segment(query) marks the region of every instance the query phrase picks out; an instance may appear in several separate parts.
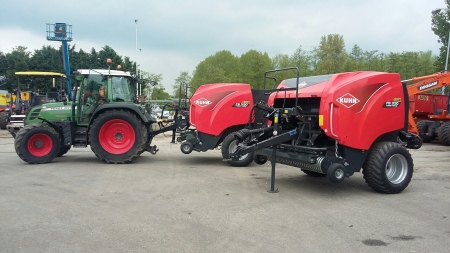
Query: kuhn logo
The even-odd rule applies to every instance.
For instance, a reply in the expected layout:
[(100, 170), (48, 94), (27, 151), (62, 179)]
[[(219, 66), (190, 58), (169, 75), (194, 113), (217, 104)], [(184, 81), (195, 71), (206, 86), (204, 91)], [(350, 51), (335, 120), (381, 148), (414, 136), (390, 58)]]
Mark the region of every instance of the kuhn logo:
[(340, 97), (336, 100), (338, 102), (344, 106), (348, 108), (349, 108), (355, 105), (361, 101), (349, 93), (346, 94)]
[(201, 107), (204, 107), (209, 105), (213, 103), (212, 102), (204, 98), (200, 98), (200, 99), (194, 101), (195, 104)]
[(420, 86), (418, 89), (421, 91), (435, 86), (438, 85), (438, 81), (433, 81), (433, 82)]

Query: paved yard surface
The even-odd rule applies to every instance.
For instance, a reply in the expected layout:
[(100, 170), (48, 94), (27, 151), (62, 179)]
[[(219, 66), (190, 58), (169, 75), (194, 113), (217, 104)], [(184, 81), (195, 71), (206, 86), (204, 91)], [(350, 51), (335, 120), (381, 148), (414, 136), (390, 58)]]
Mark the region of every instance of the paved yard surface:
[(252, 165), (245, 168), (232, 168), (222, 162), (219, 150), (185, 155), (180, 152), (178, 144), (169, 144), (170, 138), (161, 135), (153, 141), (161, 150), (155, 155), (145, 153), (131, 165), (107, 165), (98, 160), (89, 149), (72, 149), (64, 156), (44, 165), (29, 165), (20, 160), (14, 150), (13, 141), (4, 130), (0, 130), (0, 252), (371, 252), (449, 252), (450, 244), (450, 147), (434, 144), (425, 144), (420, 150), (412, 151), (415, 167), (413, 180), (405, 191), (396, 195), (386, 195), (377, 193), (367, 186), (360, 172), (340, 184), (333, 184), (325, 178), (310, 178), (298, 169), (281, 165), (277, 166), (276, 193), (268, 193), (270, 182), (270, 165)]

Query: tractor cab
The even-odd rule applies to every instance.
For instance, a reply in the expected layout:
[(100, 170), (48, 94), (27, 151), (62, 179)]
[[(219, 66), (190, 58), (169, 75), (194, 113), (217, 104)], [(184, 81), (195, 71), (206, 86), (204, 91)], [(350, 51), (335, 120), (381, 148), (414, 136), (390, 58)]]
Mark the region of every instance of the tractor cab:
[(133, 88), (136, 82), (135, 78), (131, 73), (117, 70), (93, 69), (83, 69), (78, 71), (82, 77), (78, 91), (77, 96), (79, 102), (78, 113), (78, 122), (81, 124), (87, 124), (95, 110), (101, 105), (116, 103), (122, 103), (126, 104), (135, 103), (136, 98)]

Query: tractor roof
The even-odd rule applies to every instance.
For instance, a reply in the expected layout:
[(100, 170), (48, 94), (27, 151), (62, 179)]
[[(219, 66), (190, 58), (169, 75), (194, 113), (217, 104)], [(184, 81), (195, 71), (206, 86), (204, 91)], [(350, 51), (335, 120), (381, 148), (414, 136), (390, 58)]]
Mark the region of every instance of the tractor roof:
[(122, 71), (118, 70), (98, 69), (80, 69), (76, 71), (80, 72), (83, 75), (87, 75), (91, 73), (99, 73), (103, 75), (122, 76), (127, 76), (131, 77), (131, 73), (129, 72)]
[(66, 77), (65, 75), (60, 73), (54, 72), (48, 72), (30, 71), (25, 71), (21, 72), (15, 72), (15, 75), (18, 76), (34, 76), (51, 77)]

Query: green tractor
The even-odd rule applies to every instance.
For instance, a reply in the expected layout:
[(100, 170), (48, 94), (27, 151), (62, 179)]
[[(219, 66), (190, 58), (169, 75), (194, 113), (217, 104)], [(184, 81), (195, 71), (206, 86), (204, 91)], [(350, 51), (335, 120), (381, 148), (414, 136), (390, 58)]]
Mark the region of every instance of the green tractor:
[[(139, 105), (134, 87), (139, 80), (131, 73), (118, 70), (107, 69), (84, 69), (76, 71), (74, 93), (72, 101), (56, 103), (49, 103), (33, 107), (26, 117), (24, 127), (15, 135), (15, 151), (23, 161), (33, 164), (39, 164), (51, 162), (55, 158), (63, 155), (69, 151), (71, 147), (86, 147), (90, 145), (91, 149), (98, 158), (107, 163), (120, 164), (131, 162), (145, 151), (156, 154), (159, 148), (150, 145), (154, 136), (167, 131), (175, 131), (180, 123), (177, 116), (180, 108), (174, 105), (175, 116), (171, 124), (164, 128), (157, 127), (160, 121), (152, 115), (147, 106)], [(108, 61), (109, 66), (112, 62)]]

